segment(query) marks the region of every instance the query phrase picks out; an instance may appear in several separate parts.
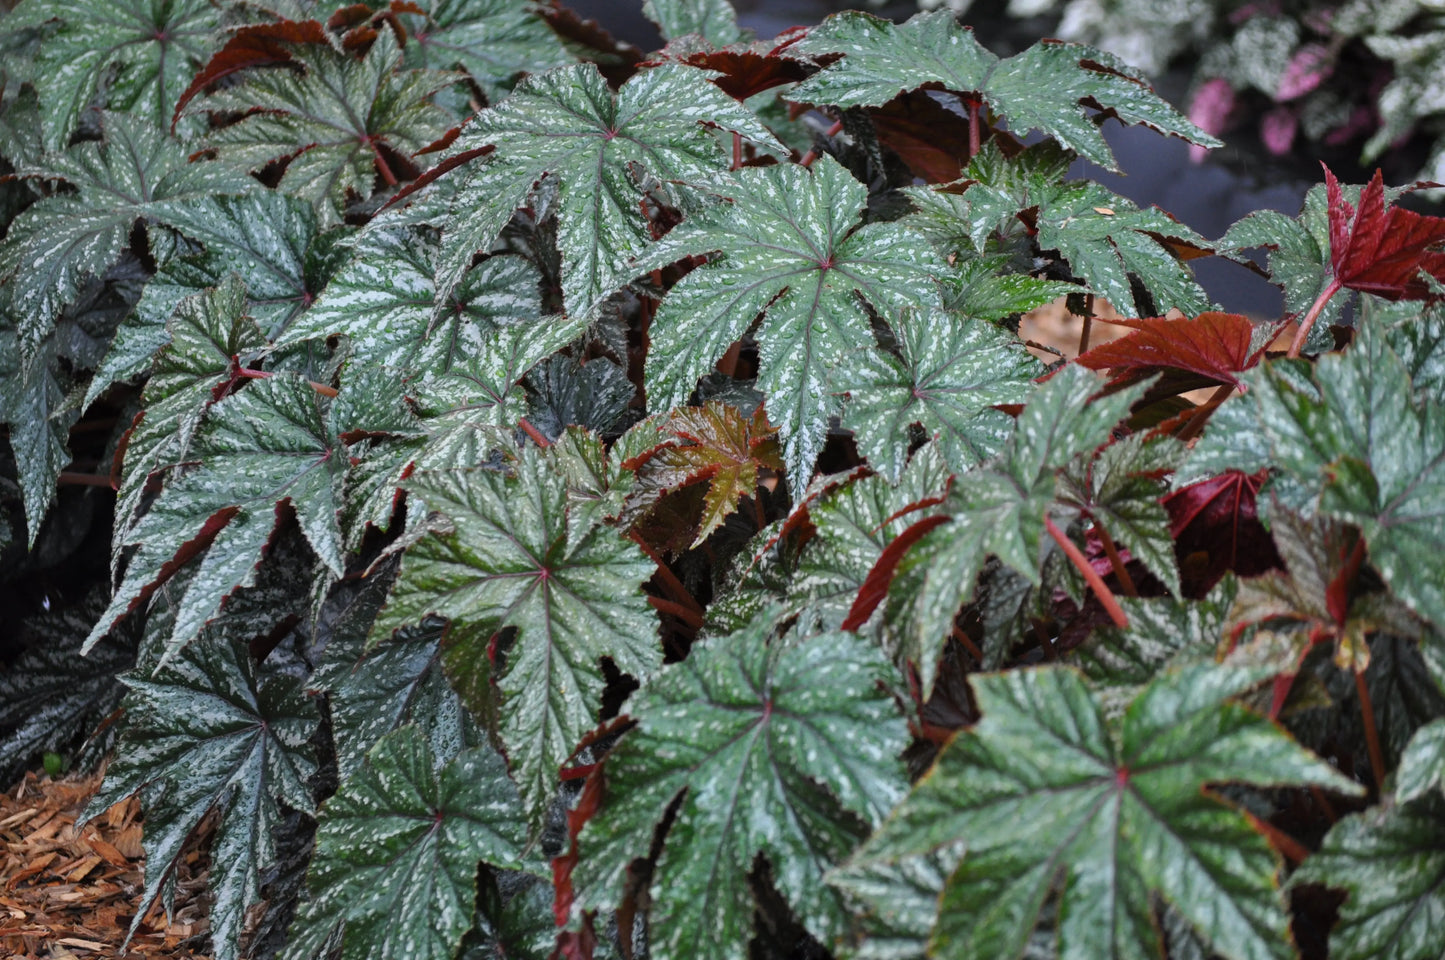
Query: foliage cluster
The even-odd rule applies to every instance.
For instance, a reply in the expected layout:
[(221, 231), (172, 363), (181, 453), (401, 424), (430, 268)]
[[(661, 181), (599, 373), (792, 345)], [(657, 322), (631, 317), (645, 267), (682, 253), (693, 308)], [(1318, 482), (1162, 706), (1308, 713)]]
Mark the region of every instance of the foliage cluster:
[[(1419, 145), (1419, 178), (1445, 182), (1445, 8), (1436, 0), (1307, 0), (1287, 3), (1228, 0), (1009, 0), (1006, 10), (1014, 17), (1050, 16), (1060, 37), (1099, 46), (1153, 76), (1179, 61), (1193, 65), (1190, 118), (1217, 136), (1249, 124), (1269, 152), (1286, 155), (1300, 136), (1313, 143), (1360, 150), (1360, 163), (1371, 164), (1409, 142)], [(972, 0), (919, 0), (924, 8), (948, 7), (960, 15), (974, 6)]]
[[(1395, 208), (1398, 190), (1325, 181), (1297, 218), (1258, 212), (1215, 241), (1067, 172), (1075, 157), (1115, 165), (1100, 129), (1109, 119), (1216, 146), (1113, 55), (1051, 40), (1001, 60), (944, 12), (898, 24), (852, 12), (765, 43), (745, 36), (726, 0), (648, 0), (669, 45), (644, 55), (550, 2), (412, 0), (330, 7), (302, 0), (27, 0), (0, 23), (3, 47), (0, 344), (4, 588), (48, 596), (0, 683), (0, 769), (9, 776), (47, 750), (113, 758), (93, 810), (138, 793), (146, 813), (146, 905), (171, 902), (176, 857), (211, 822), (211, 949), (216, 957), (1024, 957), (1439, 957), (1445, 946), (1445, 383), (1445, 221)], [(1130, 317), (1124, 338), (1046, 364), (1018, 338), (1019, 314), (1067, 294), (1089, 328), (1096, 296)], [(1216, 311), (1189, 261), (1263, 249), (1288, 311), (1262, 322)]]

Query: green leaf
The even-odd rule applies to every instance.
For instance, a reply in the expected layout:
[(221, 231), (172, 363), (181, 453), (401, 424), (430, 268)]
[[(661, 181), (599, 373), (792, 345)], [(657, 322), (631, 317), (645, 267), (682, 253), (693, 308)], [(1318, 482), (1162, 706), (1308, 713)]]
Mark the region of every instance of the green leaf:
[(211, 196), (167, 207), (166, 221), (203, 246), (200, 251), (179, 250), (165, 260), (147, 287), (134, 312), (123, 322), (87, 393), (86, 404), (94, 401), (111, 383), (144, 373), (157, 351), (167, 342), (166, 323), (178, 303), (187, 296), (221, 284), (231, 272), (240, 276), (247, 286), (247, 311), (265, 337), (277, 337), (312, 302), (336, 269), (335, 234), (318, 234), (315, 213), (307, 203), (270, 191), (243, 197)]
[(313, 810), (308, 782), (316, 767), (307, 743), (318, 725), (317, 713), (294, 679), (277, 676), (262, 678), (247, 651), (245, 623), (210, 630), (205, 642), (192, 645), (149, 677), (137, 672), (126, 676), (125, 725), (116, 759), (110, 764), (102, 791), (86, 811), (94, 816), (128, 795), (139, 793), (145, 813), (146, 889), (130, 929), (133, 934), (157, 897), (169, 886), (184, 844), (212, 809), (222, 812), (212, 848), (210, 925), (217, 958), (236, 960), (241, 954), (239, 942), (248, 908), (261, 900), (261, 873), (277, 859), (271, 832), (282, 819), (278, 801), (302, 813)]
[(145, 407), (133, 425), (124, 453), (116, 510), (116, 529), (128, 531), (141, 507), (147, 483), (153, 474), (186, 460), (196, 429), (217, 395), (231, 383), (240, 362), (259, 351), (264, 343), (254, 323), (244, 314), (246, 301), (244, 284), (233, 274), (219, 286), (183, 300), (165, 326), (171, 340), (155, 357), (152, 374), (142, 395)]
[(1282, 502), (1296, 510), (1321, 512), (1359, 527), (1367, 543), (1370, 561), (1400, 599), (1423, 618), (1445, 625), (1445, 571), (1433, 559), (1445, 545), (1445, 519), (1438, 506), (1445, 501), (1445, 410), (1435, 397), (1416, 402), (1409, 374), (1374, 323), (1362, 322), (1349, 351), (1321, 356), (1313, 367), (1299, 360), (1268, 362), (1242, 376), (1249, 392), (1221, 406), (1189, 462), (1190, 470), (1216, 473), (1235, 465), (1248, 472), (1270, 467), (1279, 472), (1273, 487)]
[(855, 443), (874, 469), (895, 483), (902, 473), (910, 448), (910, 425), (917, 424), (931, 437), (947, 465), (957, 473), (980, 464), (999, 452), (1013, 430), (1013, 419), (994, 406), (1027, 402), (1032, 392), (1032, 380), (1044, 370), (1016, 337), (990, 323), (939, 310), (905, 310), (892, 323), (900, 357), (877, 350), (861, 355), (837, 380), (846, 382), (849, 399), (842, 425), (854, 431)]
[(826, 435), (828, 418), (839, 413), (840, 399), (829, 392), (847, 385), (834, 383), (834, 369), (874, 346), (869, 315), (860, 298), (891, 319), (905, 306), (938, 304), (938, 293), (932, 274), (940, 265), (926, 244), (895, 224), (858, 224), (867, 202), (867, 189), (830, 157), (824, 155), (810, 170), (791, 164), (741, 170), (728, 190), (733, 201), (700, 210), (656, 244), (637, 264), (638, 272), (659, 267), (688, 255), (719, 253), (719, 257), (690, 273), (670, 291), (653, 321), (646, 374), (649, 403), (657, 409), (685, 405), (699, 378), (764, 314), (756, 334), (761, 352), (757, 386), (765, 395), (769, 420), (779, 426), (790, 488), (804, 489)]
[(244, 193), (259, 188), (255, 181), (220, 164), (206, 162), (188, 163), (189, 149), (139, 119), (122, 114), (103, 115), (104, 142), (82, 142), (36, 166), (22, 168), (21, 175), (65, 182), (75, 191), (41, 199), (15, 218), (0, 250), (0, 279), (10, 280), (12, 302), (22, 320), (21, 345), (28, 359), (61, 310), (76, 299), (84, 279), (103, 275), (130, 243), (130, 234), (137, 218), (164, 218), (166, 210), (174, 203), (215, 193)]
[(723, 47), (747, 39), (747, 34), (738, 27), (736, 13), (729, 0), (644, 0), (643, 12), (659, 26), (666, 41), (692, 34), (698, 34), (715, 47)]
[(669, 63), (637, 73), (614, 95), (594, 64), (582, 64), (528, 77), (504, 102), (474, 117), (456, 144), (458, 151), (494, 145), (497, 152), (478, 166), (456, 197), (436, 281), (443, 297), (457, 284), (476, 251), (489, 247), (545, 175), (557, 181), (557, 242), (562, 255), (562, 280), (567, 314), (588, 317), (604, 299), (637, 274), (629, 262), (646, 248), (651, 236), (642, 208), (645, 177), (670, 186), (663, 192), (683, 190), (678, 184), (714, 185), (728, 166), (728, 155), (704, 123), (736, 132), (768, 152), (786, 155), (786, 150), (751, 112), (708, 81), (715, 73)]
[(112, 637), (96, 647), (89, 658), (79, 657), (79, 648), (98, 609), (94, 594), (84, 604), (65, 612), (49, 612), (27, 620), (19, 632), (32, 643), (0, 673), (0, 780), (13, 783), (46, 751), (68, 751), (77, 738), (89, 734), (119, 706), (123, 690), (115, 675), (129, 668), (134, 660), (134, 645)]
[[(278, 346), (309, 339), (343, 335), (348, 339), (348, 357), (361, 363), (394, 367), (414, 379), (430, 379), (467, 367), (467, 359), (488, 349), (487, 341), (499, 327), (540, 326), (540, 275), (530, 263), (517, 256), (492, 256), (468, 271), (443, 304), (437, 305), (433, 265), (437, 250), (434, 240), (411, 230), (372, 230), (357, 239), (354, 258), (331, 280), (320, 299), (277, 338)], [(433, 325), (434, 305), (442, 308)]]
[(949, 10), (920, 14), (900, 25), (857, 11), (831, 16), (790, 49), (802, 54), (842, 53), (844, 58), (796, 86), (788, 98), (797, 102), (834, 105), (839, 107), (880, 106), (902, 93), (931, 83), (959, 93), (975, 92), (1021, 136), (1034, 128), (1106, 169), (1117, 170), (1114, 158), (1094, 119), (1084, 112), (1083, 100), (1128, 124), (1139, 123), (1208, 147), (1221, 143), (1192, 124), (1154, 93), (1139, 73), (1113, 55), (1082, 45), (1043, 41), (1015, 56), (1001, 60), (978, 44), (970, 29), (960, 26)]
[(970, 678), (983, 719), (952, 741), (913, 792), (855, 858), (855, 863), (892, 862), (925, 854), (942, 844), (965, 838), (969, 848), (942, 895), (929, 953), (938, 957), (1020, 957), (1051, 893), (1059, 892), (1058, 951), (1063, 959), (1162, 956), (1153, 920), (1155, 897), (1172, 904), (1218, 955), (1228, 959), (1290, 957), (1288, 917), (1276, 885), (1280, 861), (1243, 815), (1204, 793), (1207, 784), (1317, 785), (1352, 795), (1362, 791), (1259, 716), (1228, 700), (1259, 680), (1258, 673), (1210, 665), (1163, 674), (1133, 700), (1116, 732), (1110, 730), (1096, 700), (1075, 671), (1061, 668), (1027, 669)]
[(1437, 792), (1445, 794), (1445, 719), (1437, 719), (1418, 729), (1410, 740), (1401, 757), (1396, 779), (1396, 795), (1401, 802), (1410, 802)]
[(78, 418), (79, 411), (65, 405), (67, 379), (62, 371), (53, 334), (40, 343), (39, 352), (28, 366), (22, 362), (22, 352), (11, 311), (0, 301), (0, 420), (9, 425), (8, 441), (16, 462), (28, 533), (27, 544), (33, 546), (55, 494), (58, 476), (71, 459), (68, 443), (69, 430)]
[(39, 92), (46, 149), (58, 152), (68, 144), (86, 107), (99, 95), (111, 111), (129, 111), (153, 130), (165, 129), (182, 92), (213, 47), (213, 36), (221, 24), (220, 9), (206, 0), (30, 0), (13, 16), (22, 21), (7, 27), (56, 19), (60, 24), (46, 35), (35, 58), (34, 84)]
[(810, 605), (831, 629), (840, 626), (884, 549), (912, 524), (938, 512), (936, 508), (919, 508), (902, 513), (926, 500), (941, 501), (947, 491), (950, 472), (933, 444), (928, 444), (916, 451), (895, 486), (880, 476), (867, 477), (847, 484), (807, 509), (818, 536), (809, 542), (798, 563), (797, 572), (789, 584), (790, 598)]
[[(639, 549), (599, 522), (595, 508), (567, 503), (565, 483), (530, 446), (518, 456), (515, 479), (487, 470), (418, 473), (406, 486), (449, 520), (455, 532), (431, 534), (407, 550), (399, 577), (371, 634), (376, 639), (430, 616), (448, 617), (456, 628), (485, 635), (510, 627), (517, 633), (495, 678), (501, 695), (500, 727), (531, 823), (538, 823), (557, 785), (556, 771), (596, 722), (605, 680), (599, 660), (608, 656), (619, 670), (642, 679), (662, 662), (655, 618), (639, 587), (655, 568)], [(476, 671), (491, 669), (484, 656), (475, 664), (455, 664)]]
[(344, 573), (337, 513), (346, 458), (326, 425), (319, 398), (304, 380), (282, 373), (251, 385), (214, 405), (193, 444), (200, 468), (174, 478), (125, 539), (139, 546), (110, 605), (87, 640), (87, 648), (169, 576), (177, 561), (204, 550), (197, 575), (184, 592), (167, 646), (168, 658), (191, 640), (236, 588), (254, 583), (255, 569), (274, 530), (277, 505), (289, 500), (307, 540), (325, 566), (338, 576)]
[(446, 764), (467, 749), (483, 745), (479, 730), (441, 671), (443, 624), (433, 621), (400, 630), (395, 638), (366, 653), (363, 649), (368, 632), (384, 601), (389, 581), (374, 575), (341, 606), (321, 662), (308, 686), (327, 693), (340, 780), (348, 780), (361, 765), (365, 756), (385, 734), (408, 723), (422, 733), (437, 765)]
[(429, 100), (433, 93), (457, 80), (455, 75), (424, 70), (400, 71), (401, 54), (392, 30), (383, 30), (361, 59), (320, 44), (298, 45), (286, 66), (252, 69), (241, 82), (195, 102), (190, 111), (237, 111), (242, 119), (211, 132), (207, 140), (221, 161), (253, 172), (282, 157), (291, 157), (277, 188), (314, 204), (324, 227), (340, 223), (352, 198), (368, 199), (378, 175), (389, 186), (399, 178), (385, 155), (388, 151), (405, 158), (439, 138), (452, 123), (448, 114)]
[(534, 6), (509, 0), (428, 0), (419, 4), (425, 11), (425, 21), (404, 13), (401, 18), (411, 35), (405, 50), (405, 62), (411, 67), (465, 70), (492, 102), (501, 98), (521, 73), (536, 73), (572, 62), (559, 39)]
[(651, 879), (651, 953), (656, 959), (742, 957), (755, 909), (747, 878), (759, 856), (767, 857), (772, 882), (805, 927), (825, 937), (838, 929), (844, 915), (841, 904), (823, 882), (823, 873), (847, 854), (898, 799), (905, 783), (899, 754), (907, 739), (902, 718), (881, 686), (893, 671), (874, 645), (849, 633), (831, 633), (769, 642), (772, 620), (763, 616), (744, 632), (695, 646), (686, 661), (668, 667), (636, 694), (627, 711), (638, 723), (606, 760), (607, 801), (578, 837), (581, 858), (573, 877), (583, 909), (615, 904), (630, 861), (648, 854), (657, 826), (678, 802)]
[(1183, 446), (1167, 438), (1150, 440), (1147, 434), (1137, 434), (1109, 445), (1096, 458), (1087, 462), (1077, 461), (1066, 475), (1063, 501), (1076, 505), (1120, 546), (1125, 549), (1176, 596), (1180, 594), (1180, 580), (1169, 516), (1161, 500), (1170, 491), (1167, 483), (1157, 477), (1174, 470), (1187, 453)]
[(1329, 956), (1335, 960), (1403, 960), (1438, 956), (1445, 951), (1445, 822), (1437, 803), (1399, 807), (1381, 806), (1342, 819), (1327, 834), (1320, 850), (1309, 857), (1291, 880), (1291, 886), (1318, 884), (1347, 893), (1329, 941)]
[(286, 960), (306, 960), (324, 954), (333, 937), (339, 935), (341, 960), (403, 956), (420, 960), (451, 960), (472, 921), (478, 863), (517, 866), (525, 835), (516, 816), (519, 801), (500, 757), (489, 748), (469, 749), (437, 772), (427, 741), (410, 725), (384, 737), (368, 755), (365, 763), (322, 808), (314, 855), (306, 881), (312, 897), (301, 906), (283, 955)]
[(899, 565), (897, 582), (890, 594), (887, 619), (902, 658), (916, 664), (925, 696), (932, 688), (937, 657), (961, 605), (973, 595), (976, 578), (991, 554), (1036, 585), (1041, 584), (1040, 569), (1052, 542), (1045, 536), (1045, 519), (1056, 509), (1060, 486), (1059, 471), (1078, 455), (1087, 454), (1109, 440), (1111, 431), (1142, 391), (1142, 386), (1096, 398), (1092, 395), (1102, 381), (1082, 368), (1068, 365), (1039, 387), (1019, 418), (1013, 434), (995, 464), (958, 477), (943, 508), (950, 521), (925, 534)]

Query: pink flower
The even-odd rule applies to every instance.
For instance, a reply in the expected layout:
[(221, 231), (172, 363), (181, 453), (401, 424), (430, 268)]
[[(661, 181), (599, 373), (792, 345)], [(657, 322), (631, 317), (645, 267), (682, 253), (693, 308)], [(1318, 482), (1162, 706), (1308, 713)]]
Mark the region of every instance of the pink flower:
[[(1225, 130), (1228, 118), (1235, 104), (1235, 91), (1225, 79), (1215, 78), (1205, 82), (1196, 89), (1189, 107), (1189, 119), (1207, 133), (1218, 137)], [(1195, 163), (1201, 162), (1208, 151), (1205, 147), (1190, 145), (1190, 160)]]
[(1297, 131), (1298, 119), (1294, 111), (1286, 106), (1280, 106), (1261, 117), (1260, 135), (1265, 147), (1273, 154), (1277, 156), (1288, 153), (1291, 147)]
[(1296, 51), (1286, 67), (1279, 81), (1275, 97), (1278, 102), (1290, 101), (1311, 92), (1333, 73), (1334, 64), (1325, 47), (1319, 44), (1307, 44)]

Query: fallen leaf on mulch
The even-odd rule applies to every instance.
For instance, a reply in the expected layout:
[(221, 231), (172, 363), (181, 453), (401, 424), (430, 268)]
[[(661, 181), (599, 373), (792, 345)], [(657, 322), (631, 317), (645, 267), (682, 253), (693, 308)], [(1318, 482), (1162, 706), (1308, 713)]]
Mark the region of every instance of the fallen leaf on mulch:
[(100, 785), (100, 774), (56, 780), (32, 773), (0, 797), (0, 956), (28, 960), (89, 960), (102, 957), (123, 960), (206, 960), (190, 947), (205, 944), (207, 927), (203, 900), (206, 860), (196, 844), (183, 856), (177, 882), (174, 915), (169, 923), (158, 902), (125, 950), (121, 948), (142, 892), (143, 858), (139, 803), (135, 798), (119, 803), (81, 828), (75, 825), (87, 801)]

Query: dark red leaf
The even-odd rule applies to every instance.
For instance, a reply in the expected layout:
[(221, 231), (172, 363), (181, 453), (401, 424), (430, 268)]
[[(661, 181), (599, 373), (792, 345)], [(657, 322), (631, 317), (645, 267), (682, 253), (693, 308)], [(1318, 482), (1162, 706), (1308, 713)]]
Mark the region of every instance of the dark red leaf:
[(1206, 594), (1226, 572), (1232, 571), (1241, 576), (1256, 576), (1283, 565), (1272, 538), (1258, 518), (1257, 496), (1265, 474), (1248, 475), (1238, 471), (1231, 472), (1187, 486), (1164, 498), (1163, 503), (1169, 515), (1186, 596), (1197, 598)]
[(958, 179), (970, 149), (969, 120), (939, 103), (926, 89), (919, 89), (899, 96), (883, 106), (869, 111), (879, 139), (894, 151), (915, 175), (933, 183), (945, 183)]
[(464, 151), (450, 157), (424, 172), (415, 179), (408, 183), (387, 201), (381, 209), (385, 209), (395, 205), (409, 195), (429, 184), (456, 167), (493, 151), (495, 147), (489, 144), (480, 148)]
[(818, 64), (788, 55), (787, 49), (807, 32), (802, 27), (779, 36), (771, 49), (758, 44), (745, 47), (737, 46), (716, 50), (687, 49), (687, 37), (682, 44), (669, 44), (653, 62), (673, 61), (722, 73), (713, 82), (735, 99), (744, 100), (760, 92), (784, 84), (799, 81), (817, 71)]
[(181, 96), (173, 113), (172, 124), (173, 128), (182, 111), (196, 94), (225, 77), (241, 70), (287, 63), (293, 59), (291, 49), (296, 44), (329, 44), (329, 39), (325, 29), (319, 21), (282, 21), (245, 27), (236, 31), (222, 49), (214, 55)]
[(1093, 370), (1113, 370), (1115, 376), (1144, 374), (1163, 369), (1185, 370), (1238, 387), (1237, 374), (1257, 364), (1264, 351), (1264, 347), (1251, 351), (1253, 324), (1245, 317), (1235, 314), (1208, 312), (1194, 318), (1173, 319), (1162, 317), (1111, 321), (1130, 328), (1134, 331), (1117, 340), (1097, 346), (1077, 358), (1076, 362)]
[(539, 13), (564, 41), (570, 41), (594, 52), (594, 56), (587, 58), (594, 61), (605, 78), (615, 87), (619, 86), (634, 74), (644, 58), (643, 53), (631, 44), (618, 40), (594, 20), (585, 20), (557, 0), (551, 0), (539, 8)]
[(886, 547), (867, 576), (841, 628), (853, 632), (865, 623), (886, 596), (896, 573), (898, 564), (911, 547), (928, 532), (951, 519), (944, 515), (935, 515), (923, 519), (910, 526)]
[(1445, 218), (1422, 215), (1397, 207), (1386, 207), (1382, 174), (1378, 167), (1372, 180), (1362, 191), (1358, 212), (1345, 200), (1338, 182), (1326, 166), (1326, 178), (1332, 265), (1336, 278), (1343, 286), (1394, 300), (1429, 298), (1429, 289), (1419, 275), (1422, 270), (1445, 282), (1445, 252), (1433, 249), (1445, 242)]

